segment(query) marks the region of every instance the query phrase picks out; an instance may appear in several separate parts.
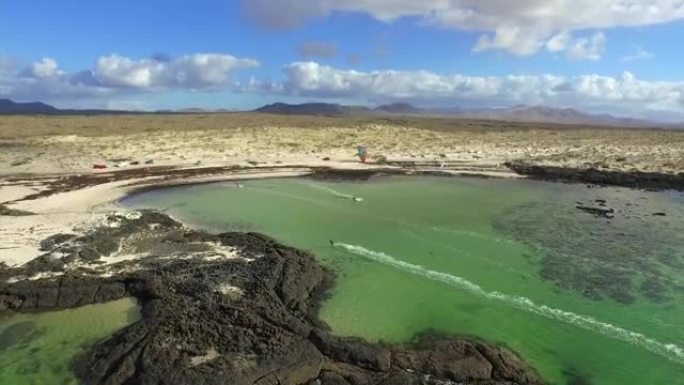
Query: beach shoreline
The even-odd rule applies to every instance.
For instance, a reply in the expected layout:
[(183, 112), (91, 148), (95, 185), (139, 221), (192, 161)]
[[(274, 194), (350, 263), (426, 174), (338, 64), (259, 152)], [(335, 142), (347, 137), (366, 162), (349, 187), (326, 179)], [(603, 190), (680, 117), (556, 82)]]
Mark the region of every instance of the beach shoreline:
[[(538, 385), (543, 383), (536, 372), (508, 349), (468, 337), (426, 334), (404, 344), (369, 343), (360, 339), (334, 336), (318, 316), (318, 309), (333, 284), (335, 274), (318, 264), (313, 255), (281, 244), (263, 234), (233, 232), (214, 234), (189, 228), (165, 214), (149, 210), (106, 213), (106, 220), (80, 234), (55, 234), (40, 242), (43, 255), (20, 266), (0, 270), (0, 311), (27, 312), (67, 309), (129, 297), (137, 298), (142, 308), (142, 319), (89, 348), (73, 359), (73, 369), (82, 384), (170, 383), (180, 378), (189, 383), (221, 384), (227, 372), (234, 384), (302, 384), (319, 379), (340, 384), (361, 383), (401, 384), (420, 380), (428, 384), (440, 384), (444, 381), (473, 381), (500, 384)], [(98, 196), (101, 203), (121, 194), (121, 190)], [(119, 181), (103, 185), (114, 190), (139, 187), (119, 185)], [(256, 357), (258, 364), (237, 364), (243, 357)], [(112, 251), (133, 257), (111, 260)], [(97, 205), (88, 207), (94, 212), (100, 212)]]
[(164, 166), (57, 176), (44, 175), (33, 177), (17, 176), (0, 179), (0, 206), (4, 211), (0, 211), (0, 242), (4, 245), (0, 250), (0, 262), (11, 267), (19, 266), (39, 256), (40, 241), (48, 236), (64, 232), (83, 231), (101, 224), (105, 214), (127, 211), (118, 201), (134, 194), (157, 189), (204, 184), (235, 182), (258, 179), (307, 177), (325, 180), (367, 179), (375, 175), (418, 175), (499, 178), (529, 178), (555, 182), (578, 183), (658, 190), (669, 189), (684, 190), (684, 174), (627, 172), (535, 166), (522, 163), (507, 164), (508, 171), (500, 171), (436, 167), (430, 162), (429, 163), (359, 164), (332, 163), (322, 166), (318, 163), (293, 165), (251, 166), (174, 167)]
[[(181, 224), (161, 212), (158, 221), (129, 232), (129, 225), (145, 215), (122, 206), (121, 199), (151, 190), (211, 183), (226, 183), (267, 178), (311, 178), (324, 182), (368, 180), (382, 175), (453, 176), (485, 178), (525, 178), (557, 182), (649, 189), (684, 189), (684, 155), (678, 145), (684, 137), (680, 132), (625, 131), (622, 143), (608, 143), (621, 135), (619, 130), (548, 129), (485, 131), (434, 131), (374, 123), (370, 126), (296, 129), (269, 126), (230, 130), (155, 131), (153, 135), (130, 132), (102, 135), (95, 133), (56, 133), (1, 138), (0, 175), (0, 249), (3, 308), (15, 311), (35, 311), (65, 308), (127, 296), (142, 298), (148, 308), (148, 321), (162, 316), (155, 307), (186, 300), (143, 289), (171, 274), (182, 275), (196, 268), (208, 269), (225, 278), (238, 265), (257, 260), (269, 249), (271, 268), (287, 262), (277, 254), (285, 252), (295, 260), (312, 258), (258, 235), (241, 233), (212, 234)], [(512, 353), (502, 353), (515, 364), (493, 361), (480, 351), (499, 349), (485, 343), (451, 337), (428, 338), (427, 345), (371, 346), (359, 341), (330, 340), (324, 327), (319, 334), (301, 328), (297, 338), (306, 340), (306, 365), (298, 367), (291, 383), (327, 375), (350, 375), (346, 353), (350, 342), (355, 353), (375, 361), (374, 367), (389, 376), (383, 356), (414, 354), (441, 346), (450, 355), (455, 348), (476, 364), (464, 368), (483, 379), (519, 383), (538, 383), (533, 370), (524, 367)], [(201, 346), (189, 346), (183, 357), (200, 366), (215, 359), (217, 351), (211, 340), (201, 337)], [(230, 301), (251, 291), (229, 283), (210, 282), (213, 292), (196, 292), (201, 303), (219, 293)], [(361, 163), (352, 153), (358, 143), (375, 143), (369, 163)], [(160, 239), (171, 235), (175, 246), (180, 233), (188, 237), (180, 253), (168, 248)], [(136, 375), (124, 369), (112, 369), (116, 360), (99, 361), (115, 374)], [(245, 242), (259, 244), (262, 252), (244, 253), (240, 246)], [(104, 357), (119, 347), (107, 343), (94, 347)], [(99, 379), (75, 366), (84, 383), (98, 383)], [(141, 342), (129, 328), (121, 336), (133, 343)], [(165, 281), (166, 288), (183, 287), (188, 281)], [(149, 253), (149, 243), (159, 246), (162, 259)], [(303, 322), (319, 330), (317, 318), (306, 316)], [(517, 368), (504, 376), (497, 367)], [(291, 362), (278, 361), (276, 367), (293, 367)], [(318, 368), (321, 360), (338, 364)], [(481, 352), (471, 356), (463, 354), (463, 349)], [(168, 308), (172, 312), (185, 313), (187, 309)], [(94, 355), (79, 362), (94, 363)], [(145, 373), (145, 367), (136, 367), (135, 373)], [(245, 268), (245, 278), (255, 272)], [(144, 271), (155, 271), (162, 275), (149, 275)], [(218, 321), (217, 328), (230, 327)], [(171, 318), (174, 322), (196, 322)], [(662, 159), (654, 160), (654, 154), (662, 155)], [(318, 299), (307, 303), (316, 307)], [(149, 322), (143, 331), (151, 332)]]

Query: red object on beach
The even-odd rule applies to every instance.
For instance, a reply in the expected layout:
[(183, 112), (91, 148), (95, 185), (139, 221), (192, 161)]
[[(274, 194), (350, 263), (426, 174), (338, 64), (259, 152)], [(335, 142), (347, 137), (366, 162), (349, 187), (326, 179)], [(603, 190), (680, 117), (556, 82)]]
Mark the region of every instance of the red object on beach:
[(106, 169), (107, 167), (106, 165), (102, 164), (94, 164), (93, 167), (93, 169)]

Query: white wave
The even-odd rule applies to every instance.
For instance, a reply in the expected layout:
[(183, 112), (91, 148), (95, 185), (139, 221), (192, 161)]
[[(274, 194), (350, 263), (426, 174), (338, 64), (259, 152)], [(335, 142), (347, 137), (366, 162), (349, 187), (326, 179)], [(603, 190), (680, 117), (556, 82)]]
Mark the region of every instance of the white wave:
[(360, 201), (363, 199), (358, 197), (340, 192), (326, 186), (310, 183), (305, 183), (306, 186), (322, 191), (326, 192), (335, 196), (347, 199), (351, 199)]
[(494, 291), (488, 292), (476, 284), (456, 275), (430, 270), (422, 266), (402, 261), (384, 253), (370, 250), (360, 246), (341, 243), (334, 244), (357, 255), (433, 280), (445, 283), (462, 289), (479, 296), (504, 302), (510, 306), (563, 322), (641, 347), (678, 363), (684, 364), (684, 349), (675, 344), (669, 343), (665, 344), (638, 332), (631, 331), (590, 317), (536, 303), (525, 297), (506, 294)]

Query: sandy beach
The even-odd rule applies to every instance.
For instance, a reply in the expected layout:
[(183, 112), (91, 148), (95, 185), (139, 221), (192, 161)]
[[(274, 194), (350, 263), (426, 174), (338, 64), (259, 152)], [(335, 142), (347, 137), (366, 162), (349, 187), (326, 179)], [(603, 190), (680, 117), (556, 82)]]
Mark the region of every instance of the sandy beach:
[[(526, 164), (626, 172), (632, 171), (672, 174), (684, 172), (684, 131), (603, 128), (591, 129), (570, 126), (429, 119), (353, 119), (232, 114), (191, 115), (164, 115), (120, 116), (6, 117), (0, 122), (0, 206), (8, 213), (30, 213), (35, 215), (0, 215), (0, 261), (10, 266), (18, 266), (36, 257), (40, 241), (52, 234), (82, 230), (100, 223), (105, 214), (121, 210), (115, 202), (134, 189), (152, 185), (202, 183), (245, 178), (283, 177), (304, 175), (319, 167), (346, 170), (382, 168), (507, 177), (520, 177), (505, 166), (506, 162), (523, 160)], [(371, 160), (362, 164), (355, 155), (357, 145), (367, 145)], [(77, 176), (93, 177), (81, 183), (72, 183), (68, 178)], [(54, 187), (61, 181), (70, 186), (66, 192)], [(169, 170), (189, 170), (172, 176)], [(106, 169), (92, 169), (97, 163)], [(158, 170), (153, 176), (149, 170)]]
[(324, 157), (351, 167), (357, 167), (356, 146), (364, 145), (374, 160), (426, 162), (436, 162), (452, 169), (502, 171), (506, 161), (523, 160), (537, 164), (567, 167), (594, 167), (610, 170), (628, 171), (633, 170), (677, 173), (684, 171), (684, 131), (652, 129), (627, 129), (422, 118), (366, 119), (284, 116), (252, 114), (192, 114), (184, 115), (21, 117), (6, 117), (0, 123), (0, 172), (3, 176), (27, 174), (34, 175), (58, 173), (92, 172), (93, 164), (104, 164), (111, 168), (131, 167), (129, 163), (152, 161), (155, 165), (182, 166), (322, 164)]
[[(234, 282), (236, 268), (242, 281), (249, 282), (280, 270), (281, 264), (297, 266), (269, 278), (268, 291), (293, 293), (283, 301), (314, 309), (332, 277), (306, 254), (253, 233), (213, 234), (190, 228), (161, 212), (131, 212), (118, 201), (137, 192), (173, 186), (212, 183), (270, 178), (366, 179), (375, 174), (455, 175), (507, 178), (531, 178), (579, 183), (661, 189), (684, 188), (684, 131), (616, 129), (432, 120), (348, 120), (312, 117), (282, 117), (217, 114), (209, 115), (89, 117), (11, 117), (0, 121), (0, 248), (5, 308), (61, 309), (133, 296), (141, 301), (148, 317), (123, 331), (124, 340), (164, 349), (166, 339), (179, 336), (172, 328), (152, 340), (142, 339), (137, 329), (157, 333), (156, 316), (170, 325), (193, 325), (202, 312), (186, 317), (187, 307), (175, 307), (187, 298), (172, 293), (196, 282), (191, 273), (196, 266), (221, 278), (218, 286), (209, 277), (187, 295), (196, 296), (202, 307), (210, 306), (215, 292), (231, 303), (245, 303), (244, 310), (227, 321), (221, 312), (213, 312), (212, 328), (242, 339), (274, 322), (258, 310), (259, 306), (272, 307), (276, 293), (260, 298)], [(402, 363), (401, 355), (416, 356), (403, 365), (412, 369), (419, 360), (421, 342), (442, 353), (446, 363), (454, 353), (470, 363), (452, 375), (461, 376), (463, 370), (485, 380), (509, 380), (522, 384), (539, 384), (538, 376), (512, 353), (469, 339), (431, 339), (392, 350), (358, 341), (339, 340), (318, 329), (317, 314), (302, 312), (295, 307), (284, 312), (275, 311), (276, 317), (301, 317), (299, 321), (254, 338), (266, 347), (277, 335), (297, 329), (292, 340), (258, 352), (286, 372), (306, 379), (324, 372), (346, 375), (347, 364), (364, 371), (365, 354), (370, 354), (375, 372), (358, 372), (370, 379), (393, 372), (387, 361)], [(178, 354), (189, 357), (191, 368), (224, 361), (224, 352), (236, 348), (252, 353), (252, 345), (219, 344), (211, 335), (197, 336), (198, 347)], [(111, 353), (119, 350), (115, 339), (96, 346), (93, 355), (85, 361), (113, 367), (111, 376), (159, 376), (157, 366), (122, 367)], [(101, 374), (86, 367), (74, 367), (80, 378), (97, 383)], [(366, 146), (371, 157), (363, 164), (355, 154), (358, 145)], [(269, 366), (259, 366), (246, 377), (250, 381), (265, 374)], [(248, 319), (254, 323), (247, 333), (233, 328)], [(302, 354), (296, 363), (284, 360), (292, 349)], [(517, 368), (504, 376), (497, 368)], [(197, 376), (218, 378), (198, 370)], [(475, 345), (482, 354), (469, 355)], [(337, 357), (336, 349), (351, 353)], [(276, 352), (287, 345), (284, 357)], [(160, 278), (164, 281), (161, 292), (157, 286)], [(143, 290), (128, 282), (139, 282)], [(160, 362), (153, 353), (148, 358)]]

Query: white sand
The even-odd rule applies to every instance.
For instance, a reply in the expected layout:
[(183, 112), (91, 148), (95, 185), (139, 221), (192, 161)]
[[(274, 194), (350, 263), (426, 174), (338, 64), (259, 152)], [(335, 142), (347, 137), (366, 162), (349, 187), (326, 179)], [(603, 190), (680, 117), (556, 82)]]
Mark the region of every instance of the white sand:
[[(169, 185), (202, 183), (252, 179), (301, 176), (311, 172), (305, 167), (282, 169), (278, 171), (257, 169), (233, 174), (202, 176), (177, 179), (167, 179), (163, 177), (151, 177), (112, 182), (67, 192), (58, 193), (38, 199), (11, 203), (6, 206), (13, 209), (28, 211), (37, 214), (26, 216), (0, 216), (0, 261), (10, 266), (19, 266), (41, 255), (39, 247), (41, 241), (52, 235), (60, 233), (82, 233), (88, 229), (104, 225), (106, 216), (115, 212), (125, 212), (125, 208), (116, 202), (134, 189), (150, 185)], [(3, 197), (8, 197), (7, 201), (18, 199), (34, 192), (33, 188), (21, 184), (3, 185)], [(236, 258), (238, 253), (234, 250), (218, 247), (214, 251), (206, 253), (204, 257), (209, 260), (232, 258)], [(104, 266), (144, 257), (144, 255), (116, 254), (103, 258)], [(35, 182), (26, 181), (31, 184)]]
[[(127, 129), (140, 119), (150, 124), (146, 117), (123, 117), (115, 119), (75, 119), (97, 134), (92, 136), (60, 135), (6, 138), (7, 144), (0, 153), (0, 204), (6, 203), (8, 208), (32, 212), (38, 215), (20, 217), (0, 216), (0, 261), (12, 266), (23, 264), (39, 255), (38, 243), (52, 234), (79, 232), (102, 223), (107, 213), (126, 210), (115, 203), (134, 188), (151, 184), (172, 185), (276, 177), (292, 177), (307, 174), (310, 167), (327, 167), (343, 169), (365, 169), (385, 166), (374, 164), (363, 164), (354, 156), (356, 145), (366, 144), (373, 160), (381, 155), (393, 162), (414, 162), (418, 165), (409, 169), (438, 171), (457, 174), (517, 177), (502, 164), (509, 160), (522, 159), (537, 164), (571, 167), (600, 167), (613, 170), (633, 170), (671, 172), (684, 172), (684, 134), (676, 132), (621, 130), (583, 130), (566, 127), (550, 130), (490, 130), (466, 129), (462, 126), (441, 131), (366, 122), (358, 126), (306, 129), (268, 125), (261, 127), (196, 130), (162, 130), (151, 133)], [(257, 165), (264, 168), (221, 175), (210, 175), (192, 178), (142, 178), (113, 182), (29, 201), (11, 202), (45, 188), (44, 179), (76, 174), (106, 173), (126, 169), (141, 169), (147, 159), (155, 161), (151, 167), (168, 166), (179, 168)], [(108, 164), (108, 170), (92, 170), (94, 163)], [(67, 124), (57, 119), (48, 122), (51, 133), (54, 127), (50, 124)], [(99, 135), (102, 125), (109, 127), (106, 135)], [(223, 119), (223, 116), (209, 116), (205, 119)], [(197, 124), (197, 115), (188, 124)], [(10, 178), (26, 180), (8, 182)], [(118, 125), (129, 125), (117, 131)], [(126, 256), (111, 257), (125, 260)], [(134, 160), (141, 165), (130, 165)]]
[(11, 184), (0, 184), (0, 204), (23, 198), (28, 195), (41, 191), (42, 189), (38, 187), (31, 186), (20, 184), (13, 183)]

